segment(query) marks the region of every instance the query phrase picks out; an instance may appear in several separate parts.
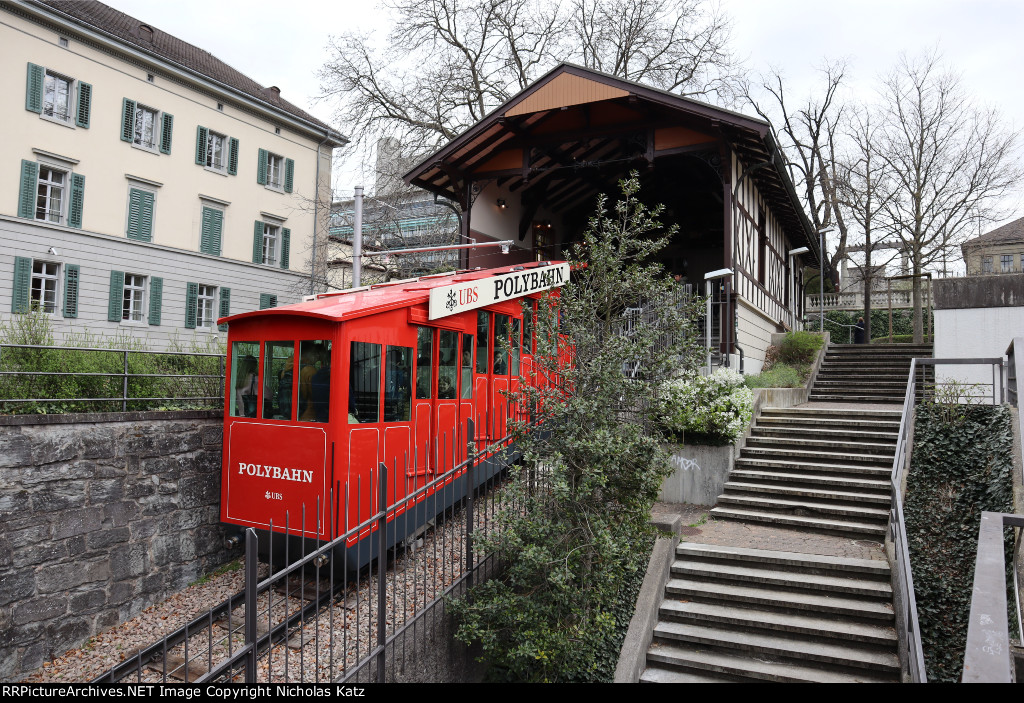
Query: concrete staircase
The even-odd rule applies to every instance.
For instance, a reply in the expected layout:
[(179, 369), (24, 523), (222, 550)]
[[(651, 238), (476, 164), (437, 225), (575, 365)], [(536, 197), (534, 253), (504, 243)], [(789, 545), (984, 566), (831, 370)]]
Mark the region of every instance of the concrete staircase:
[(869, 345), (829, 345), (810, 395), (810, 401), (881, 403), (903, 403), (911, 360), (915, 357), (932, 357), (932, 345), (888, 344), (873, 344)]
[(677, 546), (676, 555), (640, 682), (687, 683), (741, 681), (808, 682), (899, 682), (900, 672), (891, 599), (889, 568), (887, 562), (684, 543)]
[(837, 409), (804, 405), (794, 408), (767, 408), (762, 410), (718, 500), (717, 506), (709, 512), (712, 517), (846, 534), (856, 538), (884, 539), (890, 504), (889, 483), (901, 413), (895, 409)]

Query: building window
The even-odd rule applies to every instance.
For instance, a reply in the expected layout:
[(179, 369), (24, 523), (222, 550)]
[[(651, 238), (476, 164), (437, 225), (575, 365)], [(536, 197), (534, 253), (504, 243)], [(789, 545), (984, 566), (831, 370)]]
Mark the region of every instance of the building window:
[(1001, 272), (1005, 273), (1013, 271), (1013, 254), (1004, 254), (1000, 256), (1001, 264)]
[(126, 273), (124, 279), (122, 314), (122, 319), (132, 321), (142, 321), (144, 313), (146, 276)]
[(31, 309), (51, 314), (56, 312), (57, 290), (60, 265), (56, 263), (36, 260), (33, 264), (30, 291)]
[(216, 321), (214, 314), (214, 304), (217, 288), (213, 286), (199, 284), (198, 288), (196, 318), (196, 328), (212, 329)]
[(278, 191), (282, 190), (287, 193), (291, 193), (293, 188), (294, 172), (294, 160), (272, 153), (264, 149), (258, 149), (257, 183)]
[(35, 217), (38, 220), (60, 224), (62, 220), (67, 180), (67, 173), (46, 165), (39, 165), (38, 172)]
[(982, 274), (988, 274), (993, 273), (993, 258), (990, 256), (982, 257)]
[(157, 111), (141, 105), (138, 105), (135, 112), (135, 121), (133, 139), (134, 143), (148, 149), (156, 149), (157, 121)]
[(46, 70), (44, 81), (43, 102), (43, 115), (49, 117), (66, 122), (70, 121), (72, 114), (71, 100), (74, 80)]
[(275, 154), (268, 154), (267, 169), (267, 185), (276, 188), (282, 188), (283, 164), (283, 158)]
[(206, 162), (206, 166), (218, 171), (224, 171), (226, 168), (226, 137), (213, 132), (209, 132), (207, 141)]
[(59, 46), (62, 48), (68, 48), (69, 46), (69, 40), (65, 37), (59, 37)]
[(278, 263), (278, 259), (280, 228), (270, 224), (264, 224), (262, 252), (262, 263), (266, 265), (276, 266)]

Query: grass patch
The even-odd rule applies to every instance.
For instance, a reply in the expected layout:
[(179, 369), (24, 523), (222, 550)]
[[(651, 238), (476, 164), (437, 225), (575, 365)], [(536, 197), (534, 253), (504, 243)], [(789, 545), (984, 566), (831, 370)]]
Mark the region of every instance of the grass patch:
[(205, 574), (195, 581), (190, 584), (190, 586), (201, 585), (206, 585), (215, 578), (227, 573), (238, 571), (242, 568), (242, 562), (240, 558), (216, 569), (208, 574)]

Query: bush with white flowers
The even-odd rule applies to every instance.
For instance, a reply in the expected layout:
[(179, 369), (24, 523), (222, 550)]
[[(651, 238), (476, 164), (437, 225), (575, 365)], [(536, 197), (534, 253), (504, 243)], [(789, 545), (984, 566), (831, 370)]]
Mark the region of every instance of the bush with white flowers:
[(722, 367), (709, 376), (688, 376), (668, 382), (659, 418), (668, 436), (674, 440), (692, 444), (724, 445), (733, 443), (744, 431), (752, 418), (753, 392), (743, 384), (743, 374)]

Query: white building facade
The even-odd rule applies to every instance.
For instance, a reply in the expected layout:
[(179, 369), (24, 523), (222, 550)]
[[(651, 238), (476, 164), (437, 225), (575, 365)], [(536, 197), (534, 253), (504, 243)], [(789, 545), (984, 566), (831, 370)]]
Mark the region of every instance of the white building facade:
[(309, 291), (315, 238), (326, 236), (330, 211), (330, 178), (333, 150), (347, 142), (344, 136), (281, 98), (277, 87), (264, 88), (206, 52), (98, 2), (50, 2), (1, 2), (0, 46), (4, 46), (0, 84), (11, 98), (2, 106), (6, 137), (0, 144), (0, 318), (36, 310), (48, 316), (58, 340), (86, 332), (94, 337), (133, 336), (155, 350), (178, 344), (206, 346), (221, 333), (215, 321), (225, 315), (295, 301)]

